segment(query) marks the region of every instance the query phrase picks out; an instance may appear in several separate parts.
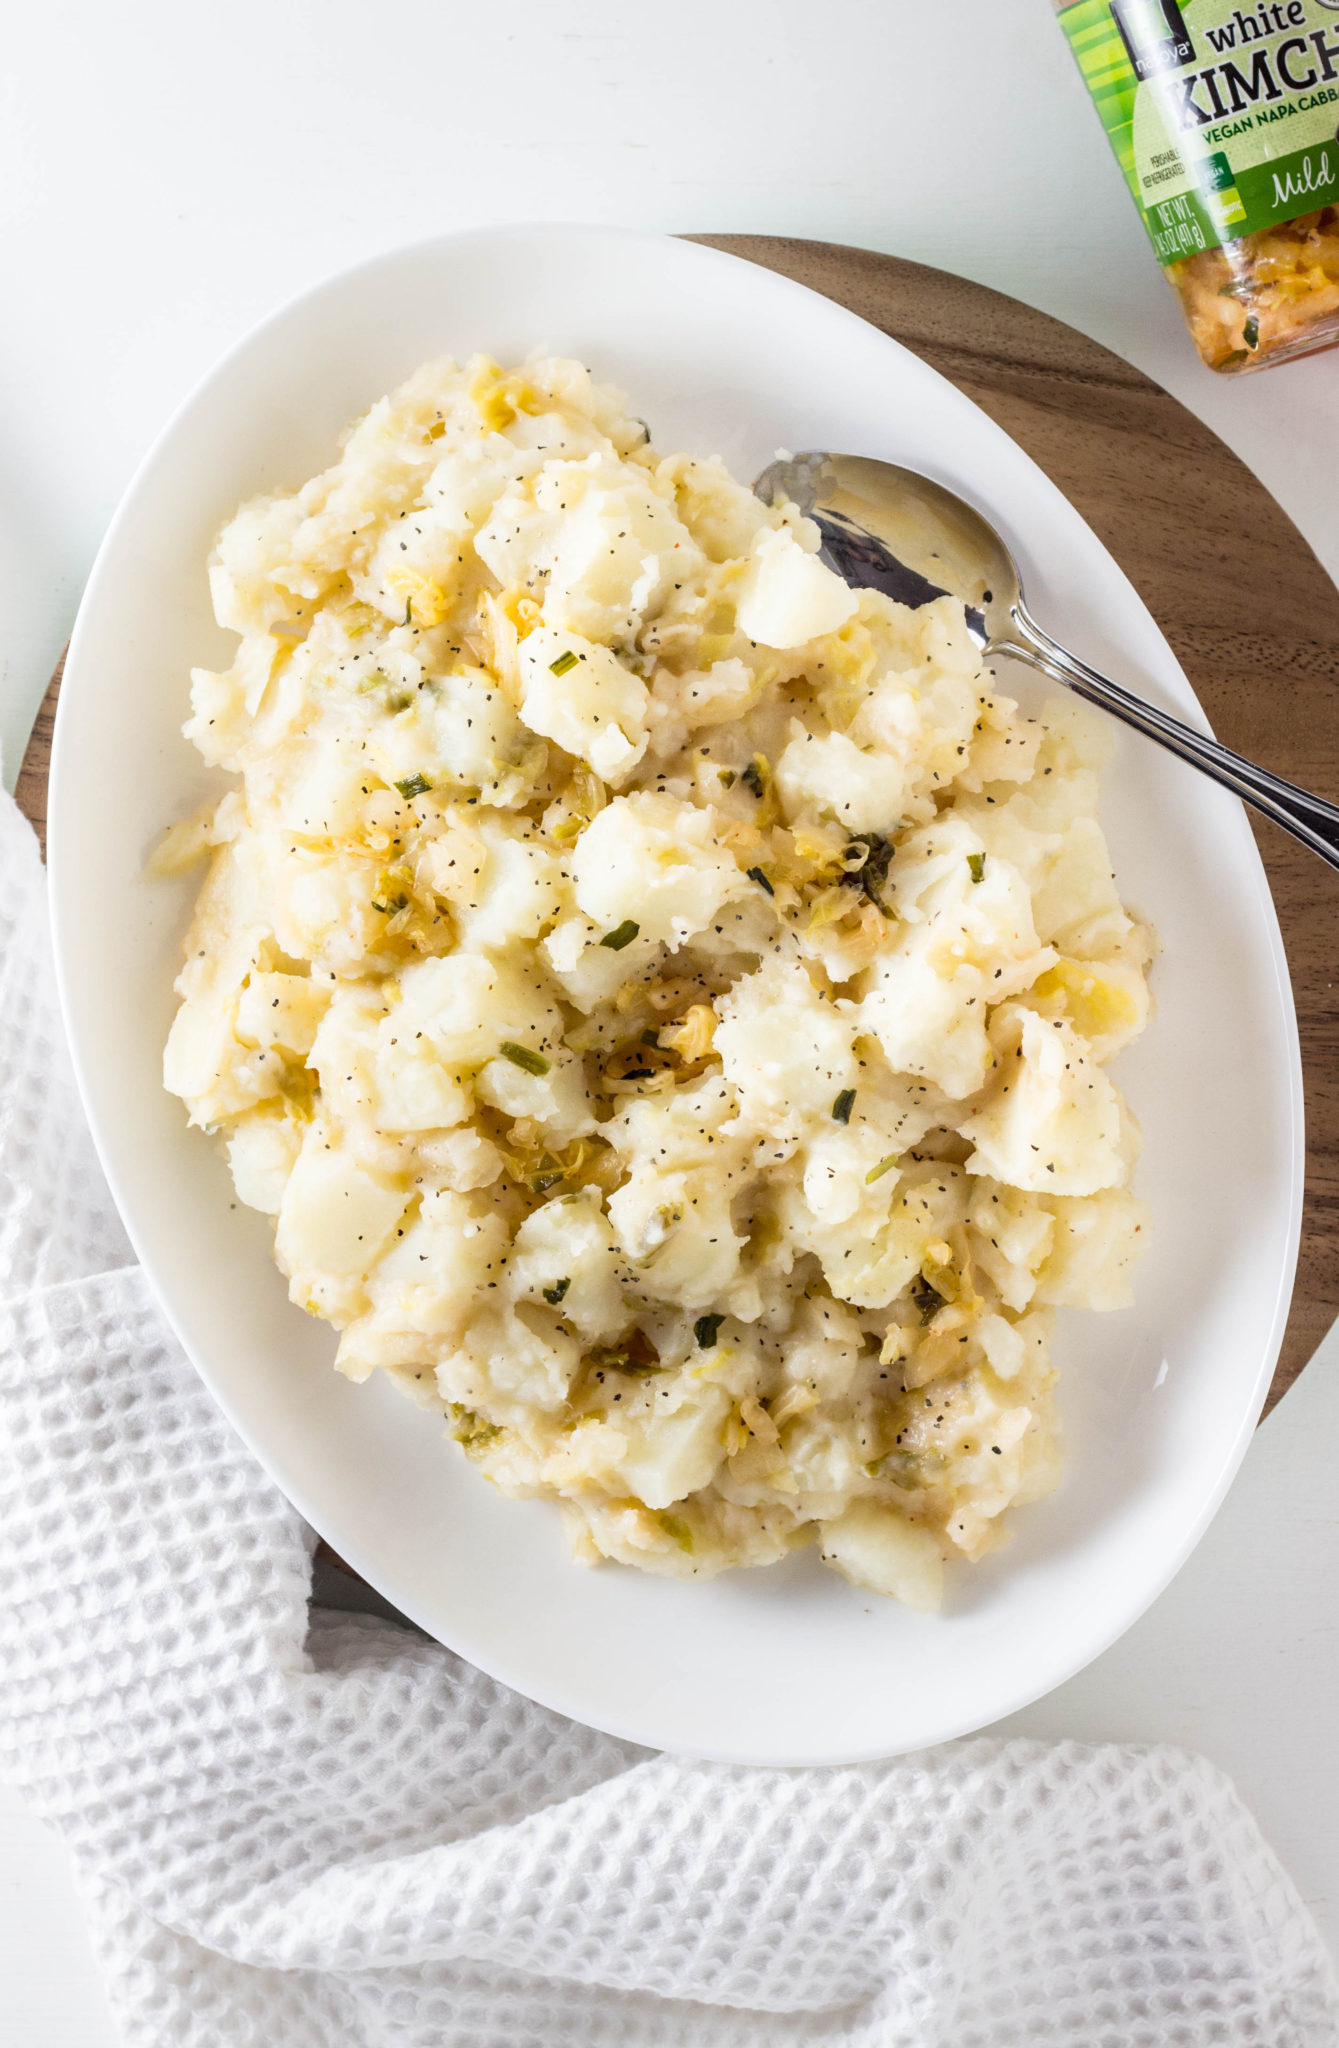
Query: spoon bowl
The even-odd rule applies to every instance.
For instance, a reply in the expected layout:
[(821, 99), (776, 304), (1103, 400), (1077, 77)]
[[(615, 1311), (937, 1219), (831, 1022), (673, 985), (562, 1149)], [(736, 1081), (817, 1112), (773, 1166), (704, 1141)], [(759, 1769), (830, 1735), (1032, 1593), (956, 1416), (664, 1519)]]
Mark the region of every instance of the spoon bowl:
[(754, 491), (769, 506), (790, 501), (818, 527), (822, 559), (852, 587), (874, 588), (915, 609), (947, 594), (962, 602), (968, 632), (984, 656), (1005, 655), (1021, 660), (1110, 713), (1212, 778), (1298, 839), (1334, 868), (1339, 868), (1339, 808), (1275, 776), (1103, 675), (1055, 641), (1028, 611), (1017, 563), (1002, 536), (968, 500), (924, 474), (874, 458), (810, 450), (772, 463), (755, 480)]

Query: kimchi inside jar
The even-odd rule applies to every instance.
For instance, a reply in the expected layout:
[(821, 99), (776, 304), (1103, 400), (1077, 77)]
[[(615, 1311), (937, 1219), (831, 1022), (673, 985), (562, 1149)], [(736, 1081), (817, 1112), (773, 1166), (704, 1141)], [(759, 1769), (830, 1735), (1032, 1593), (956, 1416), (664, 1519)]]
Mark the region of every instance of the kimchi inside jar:
[(1165, 273), (1181, 300), (1184, 314), (1203, 360), (1217, 371), (1236, 372), (1309, 354), (1339, 342), (1339, 207), (1331, 205), (1245, 238), (1202, 252), (1166, 267)]

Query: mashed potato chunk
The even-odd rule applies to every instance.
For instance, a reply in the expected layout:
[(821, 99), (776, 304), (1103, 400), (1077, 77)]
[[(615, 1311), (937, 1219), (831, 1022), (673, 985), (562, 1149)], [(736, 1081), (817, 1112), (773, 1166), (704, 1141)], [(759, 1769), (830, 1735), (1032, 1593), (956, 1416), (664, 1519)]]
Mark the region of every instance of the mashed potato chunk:
[(1138, 1131), (1106, 1066), (1145, 1026), (1153, 935), (1121, 906), (1096, 810), (1101, 733), (1071, 702), (1028, 716), (985, 675), (952, 599), (913, 610), (836, 578), (794, 507), (765, 507), (716, 461), (658, 452), (622, 399), (573, 362), (539, 358), (511, 371), (485, 358), (429, 363), (352, 427), (335, 465), (299, 488), (244, 505), (222, 535), (209, 570), (217, 619), (240, 638), (230, 668), (193, 673), (188, 736), (237, 782), (216, 808), (170, 830), (157, 872), (207, 856), (164, 1071), (196, 1123), (222, 1136), (239, 1199), (269, 1216), (294, 1301), (339, 1328), (338, 1369), (358, 1380), (380, 1369), (441, 1416), (467, 1457), (504, 1493), (558, 1500), (576, 1554), (683, 1577), (772, 1562), (802, 1544), (863, 1591), (934, 1609), (951, 1560), (977, 1559), (1003, 1541), (1008, 1510), (1044, 1494), (1059, 1474), (1050, 1341), (1056, 1307), (1123, 1308), (1148, 1217), (1131, 1187)]

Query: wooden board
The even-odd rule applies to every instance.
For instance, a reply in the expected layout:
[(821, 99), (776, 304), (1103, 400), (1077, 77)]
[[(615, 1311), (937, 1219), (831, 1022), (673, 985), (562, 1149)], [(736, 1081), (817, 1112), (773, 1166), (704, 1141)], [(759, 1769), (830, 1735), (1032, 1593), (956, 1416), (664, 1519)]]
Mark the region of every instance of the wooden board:
[[(1174, 399), (1123, 360), (1047, 315), (970, 282), (897, 259), (829, 244), (764, 237), (695, 237), (793, 278), (841, 302), (908, 346), (977, 402), (1031, 454), (1099, 534), (1141, 594), (1179, 657), (1220, 738), (1278, 772), (1334, 800), (1339, 795), (1339, 593), (1284, 512), (1230, 450)], [(1339, 1005), (1334, 992), (1339, 941), (1339, 877), (1281, 833), (1261, 824), (1258, 832), (1291, 964), (1306, 1074), (1308, 1153), (1306, 1201), (1297, 1288), (1269, 1405), (1295, 1378), (1339, 1313)], [(58, 668), (44, 702), (20, 778), (19, 802), (42, 829)]]

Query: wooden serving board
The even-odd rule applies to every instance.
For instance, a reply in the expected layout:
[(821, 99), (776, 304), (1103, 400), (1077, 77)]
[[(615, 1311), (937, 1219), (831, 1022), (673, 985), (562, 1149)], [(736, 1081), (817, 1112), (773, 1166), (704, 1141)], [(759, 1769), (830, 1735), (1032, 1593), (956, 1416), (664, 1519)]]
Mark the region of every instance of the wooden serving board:
[[(1339, 592), (1281, 508), (1231, 451), (1173, 398), (1129, 364), (1057, 320), (976, 284), (912, 263), (843, 246), (767, 237), (694, 237), (793, 278), (842, 303), (913, 350), (978, 403), (1041, 465), (1104, 541), (1158, 619), (1222, 741), (1325, 797), (1339, 797)], [(1261, 823), (1257, 829), (1291, 965), (1305, 1068), (1308, 1149), (1306, 1199), (1296, 1292), (1269, 1405), (1293, 1382), (1339, 1313), (1339, 1005), (1333, 990), (1339, 965), (1339, 877), (1281, 832)], [(41, 833), (59, 666), (45, 698), (20, 776), (18, 799)]]

